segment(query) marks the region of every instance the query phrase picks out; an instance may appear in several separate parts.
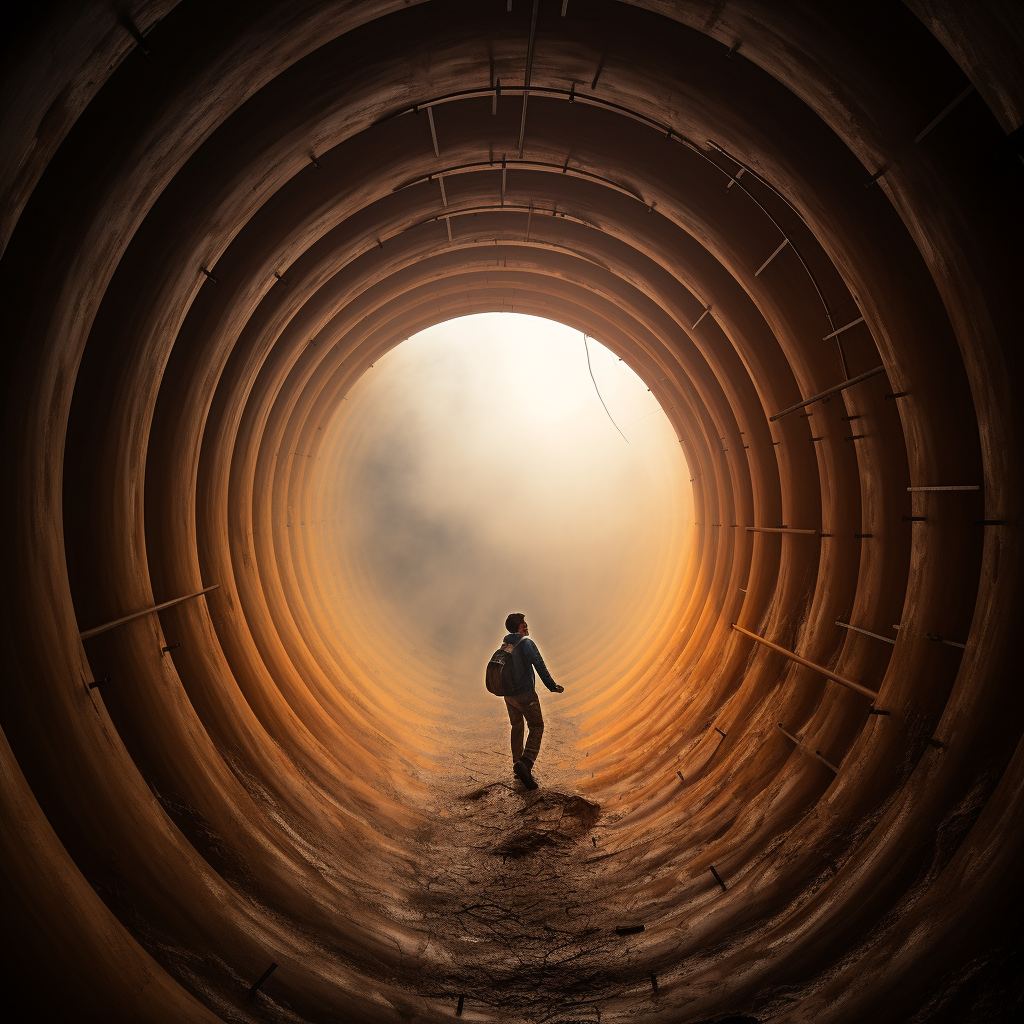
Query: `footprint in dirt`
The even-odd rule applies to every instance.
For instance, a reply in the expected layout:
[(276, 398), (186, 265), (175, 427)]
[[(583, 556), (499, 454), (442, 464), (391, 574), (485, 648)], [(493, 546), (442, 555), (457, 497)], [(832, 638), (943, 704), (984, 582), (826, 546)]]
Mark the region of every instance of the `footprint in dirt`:
[(569, 849), (585, 837), (598, 821), (601, 811), (600, 806), (577, 795), (551, 790), (525, 796), (503, 783), (496, 783), (464, 795), (471, 817), (483, 820), (490, 826), (503, 825), (503, 835), (494, 842), (489, 851), (492, 855), (515, 859), (525, 857), (545, 849)]

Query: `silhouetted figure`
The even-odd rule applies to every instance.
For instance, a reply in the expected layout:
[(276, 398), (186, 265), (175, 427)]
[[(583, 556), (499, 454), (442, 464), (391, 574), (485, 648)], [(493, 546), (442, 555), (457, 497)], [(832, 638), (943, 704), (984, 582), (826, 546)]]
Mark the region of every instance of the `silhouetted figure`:
[[(544, 727), (541, 705), (536, 691), (534, 671), (535, 667), (546, 687), (553, 692), (564, 693), (564, 687), (555, 683), (546, 666), (535, 642), (529, 638), (529, 629), (523, 613), (511, 613), (504, 623), (509, 631), (502, 643), (515, 645), (512, 656), (513, 677), (515, 684), (514, 693), (504, 698), (511, 725), (511, 748), (513, 760), (513, 773), (529, 789), (537, 789), (537, 784), (532, 775), (532, 770), (540, 749)], [(524, 750), (524, 719), (529, 731)]]

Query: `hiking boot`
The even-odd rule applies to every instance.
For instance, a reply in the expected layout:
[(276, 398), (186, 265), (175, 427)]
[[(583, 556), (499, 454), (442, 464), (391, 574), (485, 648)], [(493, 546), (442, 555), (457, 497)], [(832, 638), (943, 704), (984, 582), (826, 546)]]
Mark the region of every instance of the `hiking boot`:
[(538, 788), (538, 784), (533, 777), (532, 772), (532, 763), (525, 759), (522, 759), (515, 762), (513, 766), (513, 773), (523, 784), (529, 790), (534, 790)]

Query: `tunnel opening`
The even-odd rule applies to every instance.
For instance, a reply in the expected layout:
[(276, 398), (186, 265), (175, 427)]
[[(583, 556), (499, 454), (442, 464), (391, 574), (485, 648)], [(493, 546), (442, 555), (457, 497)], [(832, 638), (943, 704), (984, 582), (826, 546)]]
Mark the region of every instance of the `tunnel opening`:
[[(627, 645), (639, 621), (659, 621), (675, 587), (665, 576), (666, 567), (684, 566), (692, 514), (687, 472), (678, 441), (653, 392), (620, 358), (593, 339), (549, 321), (513, 313), (478, 314), (435, 326), (380, 357), (339, 403), (342, 418), (316, 429), (324, 442), (310, 454), (321, 474), (335, 475), (335, 487), (322, 493), (329, 505), (304, 520), (293, 508), (290, 528), (329, 526), (322, 558), (337, 560), (328, 573), (355, 576), (362, 589), (358, 602), (339, 597), (339, 608), (380, 606), (388, 625), (369, 628), (390, 636), (392, 645), (417, 650), (421, 661), (435, 661), (453, 694), (467, 703), (482, 697), (481, 668), (499, 641), (508, 610), (527, 607), (552, 663), (581, 690), (604, 686), (593, 651)], [(351, 620), (346, 634), (359, 632)]]
[[(0, 293), (12, 344), (4, 377), (4, 629), (10, 682), (0, 712), (6, 907), (28, 1020), (285, 1021), (583, 1020), (992, 1022), (1019, 1012), (1019, 941), (1004, 911), (1020, 903), (1021, 700), (1013, 639), (1022, 578), (1018, 319), (1022, 20), (1019, 5), (927, 2), (806, 9), (799, 4), (532, 0), (252, 4), (137, 0), (127, 5), (45, 5), (14, 23), (3, 75)], [(492, 614), (465, 597), (429, 606), (430, 650), (397, 607), (420, 547), (463, 544), (438, 526), (452, 510), (408, 470), (424, 461), (401, 418), (419, 397), (372, 392), (417, 334), (511, 310), (573, 331), (601, 392), (628, 363), (662, 409), (673, 476), (656, 502), (625, 476), (613, 477), (651, 540), (622, 575), (576, 572), (588, 599), (615, 614), (574, 632), (582, 606), (509, 594), (502, 604), (541, 610), (543, 652), (578, 683), (551, 700), (542, 789), (526, 793), (509, 777), (501, 702), (469, 704), (457, 683), (477, 648), (450, 624)], [(392, 510), (420, 486), (435, 502), (402, 551), (375, 562)], [(595, 421), (624, 456), (641, 424), (605, 420), (577, 364)], [(358, 490), (381, 497), (355, 522), (335, 523)], [(544, 555), (588, 541), (566, 521)], [(404, 448), (404, 469), (382, 484), (382, 452)], [(530, 408), (541, 463), (554, 428)], [(463, 477), (486, 488), (490, 466), (468, 460)]]

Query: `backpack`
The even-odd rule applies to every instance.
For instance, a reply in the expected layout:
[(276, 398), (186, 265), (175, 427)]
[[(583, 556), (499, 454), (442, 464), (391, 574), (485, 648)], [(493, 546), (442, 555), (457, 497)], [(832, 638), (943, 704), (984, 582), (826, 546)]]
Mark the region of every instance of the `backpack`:
[(511, 643), (505, 643), (493, 654), (486, 667), (485, 684), (488, 691), (500, 697), (515, 694), (515, 687), (513, 663), (513, 653), (522, 637)]

